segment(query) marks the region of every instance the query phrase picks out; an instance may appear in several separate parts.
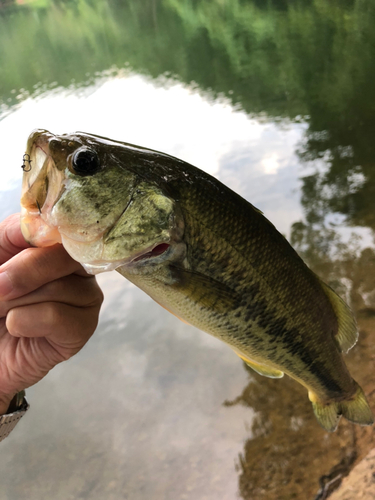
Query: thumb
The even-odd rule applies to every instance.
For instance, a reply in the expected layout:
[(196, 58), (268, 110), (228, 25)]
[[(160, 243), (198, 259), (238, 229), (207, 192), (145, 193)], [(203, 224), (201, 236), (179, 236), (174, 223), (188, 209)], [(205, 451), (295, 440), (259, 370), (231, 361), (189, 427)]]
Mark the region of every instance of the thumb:
[(22, 234), (20, 226), (20, 214), (13, 214), (6, 219), (0, 223), (0, 265), (7, 261), (13, 256), (21, 251), (26, 248), (28, 248), (31, 246), (25, 240)]

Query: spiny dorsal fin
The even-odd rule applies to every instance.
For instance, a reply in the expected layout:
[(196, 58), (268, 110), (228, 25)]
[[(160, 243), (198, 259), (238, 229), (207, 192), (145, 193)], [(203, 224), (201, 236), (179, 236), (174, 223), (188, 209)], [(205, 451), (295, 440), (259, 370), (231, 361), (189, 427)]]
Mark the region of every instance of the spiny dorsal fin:
[(320, 281), (323, 288), (330, 301), (336, 315), (338, 322), (338, 332), (334, 339), (339, 347), (340, 351), (345, 353), (354, 346), (358, 339), (358, 334), (356, 321), (352, 312), (345, 302), (326, 284), (322, 281)]

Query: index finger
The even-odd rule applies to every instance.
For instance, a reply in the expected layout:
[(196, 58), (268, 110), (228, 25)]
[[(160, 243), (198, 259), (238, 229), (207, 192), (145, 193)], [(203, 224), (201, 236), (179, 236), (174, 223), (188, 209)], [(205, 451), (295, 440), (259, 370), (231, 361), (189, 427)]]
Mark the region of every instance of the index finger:
[(0, 223), (0, 265), (7, 261), (14, 255), (26, 248), (29, 248), (30, 246), (25, 240), (22, 234), (20, 226), (20, 214), (13, 214)]
[(52, 281), (74, 273), (89, 277), (80, 264), (72, 259), (60, 243), (51, 247), (37, 248), (33, 247), (25, 249), (16, 255), (0, 267), (0, 300), (12, 300), (27, 294)]

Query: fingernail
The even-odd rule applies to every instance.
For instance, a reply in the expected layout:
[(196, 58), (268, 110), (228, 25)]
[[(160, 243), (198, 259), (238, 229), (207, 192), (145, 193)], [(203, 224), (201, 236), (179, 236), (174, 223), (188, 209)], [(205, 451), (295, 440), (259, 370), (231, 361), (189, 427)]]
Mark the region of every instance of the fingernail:
[(0, 298), (3, 297), (7, 296), (13, 289), (13, 285), (9, 277), (7, 272), (3, 272), (1, 273), (0, 274)]

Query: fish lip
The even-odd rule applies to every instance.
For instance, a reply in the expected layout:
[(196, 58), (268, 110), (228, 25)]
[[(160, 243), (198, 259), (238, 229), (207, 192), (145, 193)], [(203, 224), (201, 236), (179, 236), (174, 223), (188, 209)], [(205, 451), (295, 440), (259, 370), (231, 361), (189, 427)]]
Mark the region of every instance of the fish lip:
[(41, 149), (44, 154), (48, 157), (51, 157), (50, 153), (45, 151), (42, 147), (43, 146), (37, 145), (36, 144), (36, 149)]
[[(30, 169), (24, 169), (24, 176), (22, 186), (22, 200), (26, 201), (25, 197), (33, 187), (35, 188), (37, 183), (42, 185), (48, 181), (48, 170), (55, 167), (55, 163), (49, 151), (48, 144), (45, 140), (40, 141), (40, 137), (38, 137), (34, 140), (34, 134), (32, 133), (28, 141), (25, 156), (27, 155), (29, 159)], [(35, 204), (38, 209), (37, 212), (42, 213), (43, 206), (46, 204), (49, 197), (49, 190), (48, 188), (43, 197), (44, 198), (41, 204), (35, 196)], [(26, 207), (29, 212), (35, 212), (36, 210), (32, 208), (31, 201), (31, 197), (28, 197), (28, 206)]]
[[(50, 132), (44, 129), (34, 129), (30, 134), (27, 141), (26, 149), (26, 153), (31, 157), (32, 150), (38, 147), (48, 156), (51, 157), (49, 149), (49, 142), (52, 138), (56, 138), (56, 136)], [(42, 147), (46, 145), (46, 150)]]
[(30, 161), (30, 169), (24, 169), (22, 186), (21, 207), (21, 228), (25, 238), (30, 243), (37, 246), (48, 246), (53, 243), (61, 242), (61, 238), (57, 234), (56, 227), (50, 224), (49, 217), (54, 205), (61, 194), (64, 187), (61, 182), (64, 174), (57, 171), (55, 162), (50, 152), (49, 143), (51, 139), (56, 138), (55, 135), (43, 129), (38, 129), (31, 132), (27, 142), (26, 153)]
[[(30, 134), (28, 138), (27, 143), (26, 150), (30, 150), (33, 145), (39, 140), (43, 140), (44, 138), (44, 143), (48, 141), (52, 138), (56, 138), (56, 135), (45, 129), (34, 129)], [(48, 138), (47, 140), (45, 139)]]

